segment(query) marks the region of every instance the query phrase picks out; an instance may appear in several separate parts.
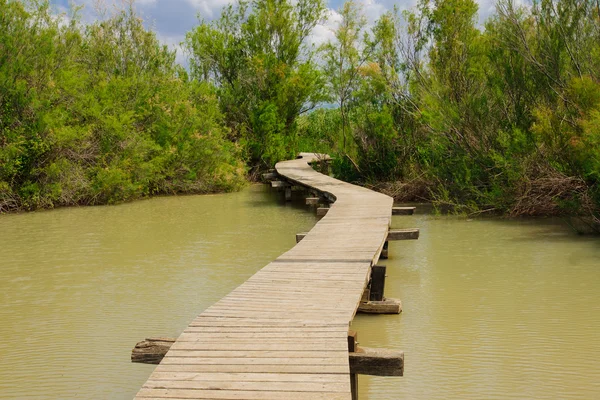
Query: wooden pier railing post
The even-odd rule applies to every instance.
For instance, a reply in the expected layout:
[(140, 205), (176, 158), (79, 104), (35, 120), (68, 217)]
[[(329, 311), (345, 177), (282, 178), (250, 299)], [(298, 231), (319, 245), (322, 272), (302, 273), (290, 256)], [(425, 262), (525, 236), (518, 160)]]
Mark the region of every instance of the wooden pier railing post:
[[(348, 349), (349, 353), (353, 353), (357, 351), (357, 331), (348, 330)], [(352, 400), (358, 400), (358, 375), (354, 373), (350, 373), (350, 381)]]
[(386, 274), (386, 266), (381, 266), (377, 265), (372, 267), (371, 276), (370, 290), (369, 301), (383, 301), (384, 299), (385, 280)]

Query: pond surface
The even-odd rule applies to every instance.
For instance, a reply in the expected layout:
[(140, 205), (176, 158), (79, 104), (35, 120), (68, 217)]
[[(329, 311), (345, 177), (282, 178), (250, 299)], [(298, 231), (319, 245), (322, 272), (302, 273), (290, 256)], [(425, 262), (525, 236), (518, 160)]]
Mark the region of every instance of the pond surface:
[[(264, 186), (252, 186), (237, 194), (159, 198), (111, 207), (72, 208), (0, 217), (0, 398), (55, 399), (131, 399), (155, 366), (130, 363), (130, 350), (136, 342), (150, 336), (175, 337), (200, 313), (294, 244), (294, 233), (310, 230), (317, 218), (299, 201), (288, 205)], [(558, 220), (472, 220), (419, 214), (411, 217), (394, 217), (393, 227), (419, 227), (422, 235), (418, 241), (391, 242), (385, 295), (402, 299), (404, 311), (400, 316), (357, 316), (353, 324), (362, 346), (404, 349), (406, 362), (404, 378), (360, 377), (360, 399), (516, 399), (597, 398), (600, 389), (600, 239), (577, 236)]]

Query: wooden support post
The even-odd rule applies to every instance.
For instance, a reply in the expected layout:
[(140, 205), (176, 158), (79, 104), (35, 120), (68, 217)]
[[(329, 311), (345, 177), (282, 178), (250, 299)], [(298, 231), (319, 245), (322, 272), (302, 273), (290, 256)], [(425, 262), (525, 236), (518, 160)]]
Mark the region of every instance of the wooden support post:
[(419, 229), (413, 228), (411, 229), (389, 229), (387, 237), (387, 240), (404, 240), (419, 239)]
[(357, 312), (361, 313), (376, 314), (398, 314), (402, 312), (402, 308), (401, 301), (396, 299), (385, 298), (384, 293), (386, 266), (373, 266), (371, 272), (370, 280), (363, 293), (363, 295), (358, 307)]
[(280, 176), (275, 172), (268, 172), (262, 174), (262, 179), (265, 181), (270, 181), (275, 180)]
[[(350, 373), (355, 374), (359, 374), (379, 376), (402, 376), (404, 355), (402, 351), (383, 349), (375, 349), (358, 347), (355, 336), (355, 352), (349, 352)], [(131, 361), (136, 363), (159, 364), (175, 341), (175, 338), (149, 338), (137, 343), (131, 354)], [(349, 335), (348, 343), (350, 348), (351, 340)]]
[(284, 181), (279, 181), (273, 180), (275, 181), (271, 181), (271, 187), (276, 188), (285, 188), (291, 186), (288, 182)]
[(384, 243), (383, 248), (380, 255), (380, 259), (388, 259), (389, 253), (389, 242), (386, 240)]
[(317, 207), (316, 214), (317, 216), (322, 217), (326, 215), (329, 210), (329, 208), (325, 207), (319, 207), (318, 209)]
[(402, 311), (402, 305), (400, 300), (388, 298), (384, 298), (384, 301), (371, 301), (364, 303), (360, 303), (357, 311), (361, 313), (372, 314), (400, 314)]
[(321, 201), (322, 200), (318, 197), (307, 197), (305, 200), (307, 205), (318, 205)]
[(307, 232), (300, 232), (302, 233), (297, 233), (296, 236), (296, 243), (299, 243), (307, 234)]
[(413, 215), (416, 208), (417, 207), (392, 207), (392, 215)]
[(175, 341), (173, 338), (162, 338), (149, 338), (137, 343), (132, 351), (131, 360), (133, 362), (151, 364), (159, 364)]
[(371, 270), (370, 290), (369, 301), (384, 301), (384, 291), (386, 271), (386, 266), (373, 266)]
[[(348, 330), (348, 353), (352, 353), (356, 352), (358, 348), (357, 335), (357, 331)], [(358, 400), (358, 375), (354, 373), (350, 373), (350, 378), (351, 396), (352, 400)]]
[(379, 376), (403, 376), (404, 364), (404, 354), (402, 351), (383, 349), (377, 349), (358, 347), (356, 352), (349, 354), (350, 370), (356, 374), (361, 374)]
[(291, 201), (292, 197), (292, 188), (290, 186), (286, 186), (288, 187), (285, 187), (285, 200), (287, 201)]

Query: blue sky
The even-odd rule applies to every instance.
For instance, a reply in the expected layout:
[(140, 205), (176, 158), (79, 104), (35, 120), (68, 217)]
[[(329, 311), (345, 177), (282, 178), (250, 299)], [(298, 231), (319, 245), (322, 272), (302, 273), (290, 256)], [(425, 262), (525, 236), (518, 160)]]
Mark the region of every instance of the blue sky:
[[(209, 20), (218, 16), (223, 6), (233, 1), (231, 0), (136, 0), (136, 7), (146, 22), (157, 34), (159, 39), (177, 49), (179, 43), (184, 40), (185, 34), (197, 24), (199, 14)], [(374, 21), (378, 16), (391, 9), (396, 5), (401, 9), (413, 8), (417, 0), (355, 0), (362, 5), (365, 13), (370, 21)], [(327, 41), (331, 36), (331, 30), (335, 25), (337, 15), (336, 11), (343, 4), (343, 0), (332, 0), (327, 3), (329, 10), (329, 22), (316, 28), (313, 34), (313, 42), (320, 43)], [(74, 4), (81, 4), (85, 6), (82, 12), (84, 21), (92, 21), (95, 17), (93, 4), (99, 0), (73, 0)], [(479, 4), (480, 22), (493, 12), (496, 0), (476, 0)], [(67, 9), (70, 0), (50, 0), (60, 9)], [(104, 4), (120, 3), (122, 0), (101, 0)], [(179, 52), (179, 61), (184, 62), (183, 55)]]

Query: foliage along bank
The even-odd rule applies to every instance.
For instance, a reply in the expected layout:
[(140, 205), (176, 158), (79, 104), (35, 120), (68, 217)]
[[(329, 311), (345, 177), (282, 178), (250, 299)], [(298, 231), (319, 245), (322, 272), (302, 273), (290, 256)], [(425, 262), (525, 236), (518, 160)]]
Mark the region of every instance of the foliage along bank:
[(72, 205), (113, 203), (155, 194), (200, 193), (235, 189), (245, 182), (245, 168), (241, 160), (239, 147), (227, 139), (228, 131), (224, 124), (214, 88), (206, 83), (188, 79), (186, 71), (175, 62), (175, 54), (159, 42), (153, 33), (144, 28), (131, 7), (90, 25), (82, 25), (75, 15), (59, 17), (52, 13), (48, 1), (25, 2), (0, 0), (0, 211), (26, 210)]
[(131, 10), (85, 27), (72, 18), (67, 24), (51, 16), (44, 1), (27, 11), (20, 2), (1, 0), (0, 129), (0, 205), (5, 209), (113, 202), (156, 193), (198, 192), (236, 188), (243, 174), (242, 159), (251, 167), (265, 168), (300, 151), (326, 151), (336, 156), (335, 173), (345, 179), (386, 186), (388, 191), (413, 199), (428, 199), (470, 212), (492, 211), (517, 215), (580, 214), (599, 224), (600, 194), (600, 6), (597, 0), (538, 0), (523, 8), (511, 0), (498, 0), (496, 12), (482, 25), (477, 24), (477, 4), (472, 0), (420, 0), (415, 8), (403, 13), (392, 11), (369, 23), (358, 5), (350, 0), (342, 6), (333, 40), (319, 47), (311, 43), (311, 33), (328, 16), (323, 0), (243, 0), (225, 7), (217, 20), (203, 21), (186, 36), (185, 46), (190, 54), (190, 74), (175, 64), (174, 55), (158, 43), (153, 33), (146, 31)]
[(331, 121), (338, 121), (338, 130), (345, 140), (334, 139), (333, 147), (341, 154), (338, 172), (349, 178), (373, 184), (387, 182), (388, 191), (425, 198), (469, 212), (491, 211), (516, 215), (580, 215), (600, 227), (600, 3), (596, 0), (537, 0), (530, 6), (517, 6), (513, 0), (498, 0), (495, 13), (481, 26), (477, 26), (477, 4), (472, 0), (420, 0), (415, 9), (401, 14), (395, 11), (383, 15), (368, 30), (357, 3), (347, 2), (340, 11), (342, 21), (336, 33), (336, 39), (323, 49), (330, 92), (338, 108), (302, 117), (302, 133), (317, 139), (316, 131), (331, 132)]
[(582, 215), (599, 224), (600, 190), (600, 7), (597, 0), (535, 0), (531, 6), (519, 6), (512, 0), (498, 0), (496, 11), (481, 27), (477, 23), (477, 6), (474, 0), (420, 0), (415, 8), (403, 13), (393, 10), (368, 23), (359, 4), (349, 0), (339, 9), (339, 20), (332, 40), (318, 48), (310, 44), (309, 31), (324, 20), (324, 6), (320, 0), (284, 1), (258, 0), (238, 2), (225, 8), (219, 20), (204, 22), (186, 36), (195, 80), (214, 84), (233, 139), (244, 145), (250, 164), (268, 166), (301, 150), (327, 152), (336, 155), (336, 174), (345, 179), (381, 186), (405, 199), (427, 199), (469, 212), (490, 211), (515, 215)]

